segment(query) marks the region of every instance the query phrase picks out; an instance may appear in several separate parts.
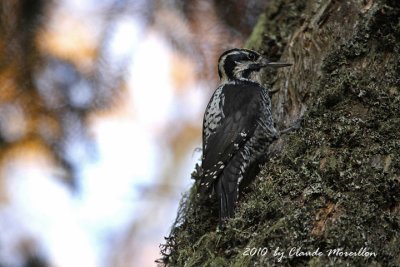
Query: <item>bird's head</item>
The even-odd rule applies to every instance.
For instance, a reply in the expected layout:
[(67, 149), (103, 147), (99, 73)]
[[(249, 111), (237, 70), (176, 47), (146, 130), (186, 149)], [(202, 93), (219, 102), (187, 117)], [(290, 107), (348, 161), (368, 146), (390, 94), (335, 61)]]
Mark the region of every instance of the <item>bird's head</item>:
[(218, 70), (219, 76), (222, 82), (225, 82), (237, 80), (250, 80), (258, 83), (260, 69), (266, 67), (278, 68), (283, 67), (289, 66), (292, 64), (280, 62), (272, 62), (267, 59), (260, 54), (255, 51), (250, 50), (246, 49), (239, 49), (235, 48), (224, 52), (220, 57), (218, 63)]

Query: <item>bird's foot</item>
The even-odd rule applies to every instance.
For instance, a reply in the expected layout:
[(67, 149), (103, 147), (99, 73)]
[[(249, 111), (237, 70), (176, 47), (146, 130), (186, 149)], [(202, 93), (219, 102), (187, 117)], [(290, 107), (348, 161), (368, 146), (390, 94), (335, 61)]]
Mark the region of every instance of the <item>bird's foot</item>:
[(285, 129), (280, 131), (280, 135), (283, 135), (299, 129), (300, 129), (302, 120), (300, 117), (296, 122), (289, 127)]

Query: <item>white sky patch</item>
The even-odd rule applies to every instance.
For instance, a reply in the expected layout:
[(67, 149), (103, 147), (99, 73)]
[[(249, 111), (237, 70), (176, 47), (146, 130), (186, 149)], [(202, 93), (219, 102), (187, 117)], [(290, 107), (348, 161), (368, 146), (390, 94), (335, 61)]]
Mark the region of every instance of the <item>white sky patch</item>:
[[(24, 234), (25, 238), (31, 239), (43, 250), (38, 253), (44, 255), (51, 265), (60, 267), (79, 266), (98, 267), (93, 249), (94, 245), (83, 230), (77, 216), (76, 207), (72, 200), (67, 188), (56, 179), (57, 171), (41, 157), (35, 158), (27, 158), (22, 155), (6, 166), (2, 173), (8, 178), (7, 188), (10, 198), (10, 205), (0, 211), (0, 227), (1, 234), (7, 231), (8, 235), (0, 235), (0, 244), (7, 244), (23, 241), (23, 237), (18, 235)], [(6, 262), (16, 260), (22, 256), (11, 250), (0, 258)], [(1, 223), (8, 221), (6, 225)]]
[(179, 119), (182, 119), (193, 122), (197, 122), (197, 125), (202, 125), (202, 116), (205, 110), (208, 103), (208, 99), (207, 98), (209, 90), (203, 85), (198, 85), (187, 90), (185, 95), (183, 97), (182, 101), (182, 105), (180, 109), (181, 111), (185, 111), (184, 114), (176, 115)]
[[(136, 20), (130, 17), (126, 16), (122, 16), (115, 22), (111, 30), (112, 33), (106, 49), (106, 53), (109, 53), (111, 57), (109, 58), (115, 61), (129, 59), (132, 55), (140, 41), (143, 31), (143, 26)], [(118, 62), (115, 63), (119, 64)]]
[(99, 10), (108, 8), (112, 6), (115, 1), (116, 0), (84, 0), (86, 1), (78, 0), (65, 0), (60, 2), (63, 9), (65, 9), (70, 12), (75, 12), (73, 13), (83, 15), (85, 16), (89, 13), (95, 10)]
[(130, 70), (130, 74), (128, 78), (129, 87), (132, 91), (132, 98), (133, 106), (137, 114), (138, 121), (147, 129), (151, 132), (155, 130), (157, 131), (166, 127), (169, 123), (170, 112), (173, 105), (174, 89), (172, 85), (170, 74), (170, 59), (169, 55), (170, 51), (164, 40), (154, 32), (149, 31), (146, 37), (144, 36), (143, 40), (138, 47), (135, 53), (136, 55)]
[(112, 119), (101, 119), (93, 126), (93, 130), (98, 148), (98, 160), (86, 166), (83, 171), (82, 175), (83, 177), (81, 185), (82, 189), (82, 215), (86, 216), (86, 219), (93, 224), (93, 227), (105, 230), (119, 227), (128, 223), (132, 217), (133, 209), (137, 198), (136, 185), (147, 183), (153, 179), (157, 174), (157, 168), (154, 168), (158, 162), (157, 155), (160, 153), (154, 143), (144, 130), (140, 128), (132, 121), (122, 118), (114, 118)]

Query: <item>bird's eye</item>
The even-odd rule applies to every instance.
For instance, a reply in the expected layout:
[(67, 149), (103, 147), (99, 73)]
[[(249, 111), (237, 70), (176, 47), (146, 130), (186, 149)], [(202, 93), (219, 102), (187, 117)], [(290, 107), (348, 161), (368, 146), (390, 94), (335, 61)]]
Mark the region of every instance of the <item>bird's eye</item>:
[(249, 54), (248, 57), (251, 61), (255, 61), (257, 58), (258, 57), (254, 54)]

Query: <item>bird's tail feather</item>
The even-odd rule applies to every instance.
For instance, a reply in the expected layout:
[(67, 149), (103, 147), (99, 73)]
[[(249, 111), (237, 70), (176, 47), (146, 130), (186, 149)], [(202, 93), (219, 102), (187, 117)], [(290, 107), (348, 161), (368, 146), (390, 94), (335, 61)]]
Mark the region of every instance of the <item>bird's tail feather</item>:
[(216, 185), (216, 192), (219, 200), (220, 206), (220, 221), (222, 222), (227, 219), (233, 217), (234, 213), (234, 210), (237, 199), (237, 184), (230, 181), (226, 181), (226, 179), (222, 179), (225, 177), (221, 177), (218, 181)]

